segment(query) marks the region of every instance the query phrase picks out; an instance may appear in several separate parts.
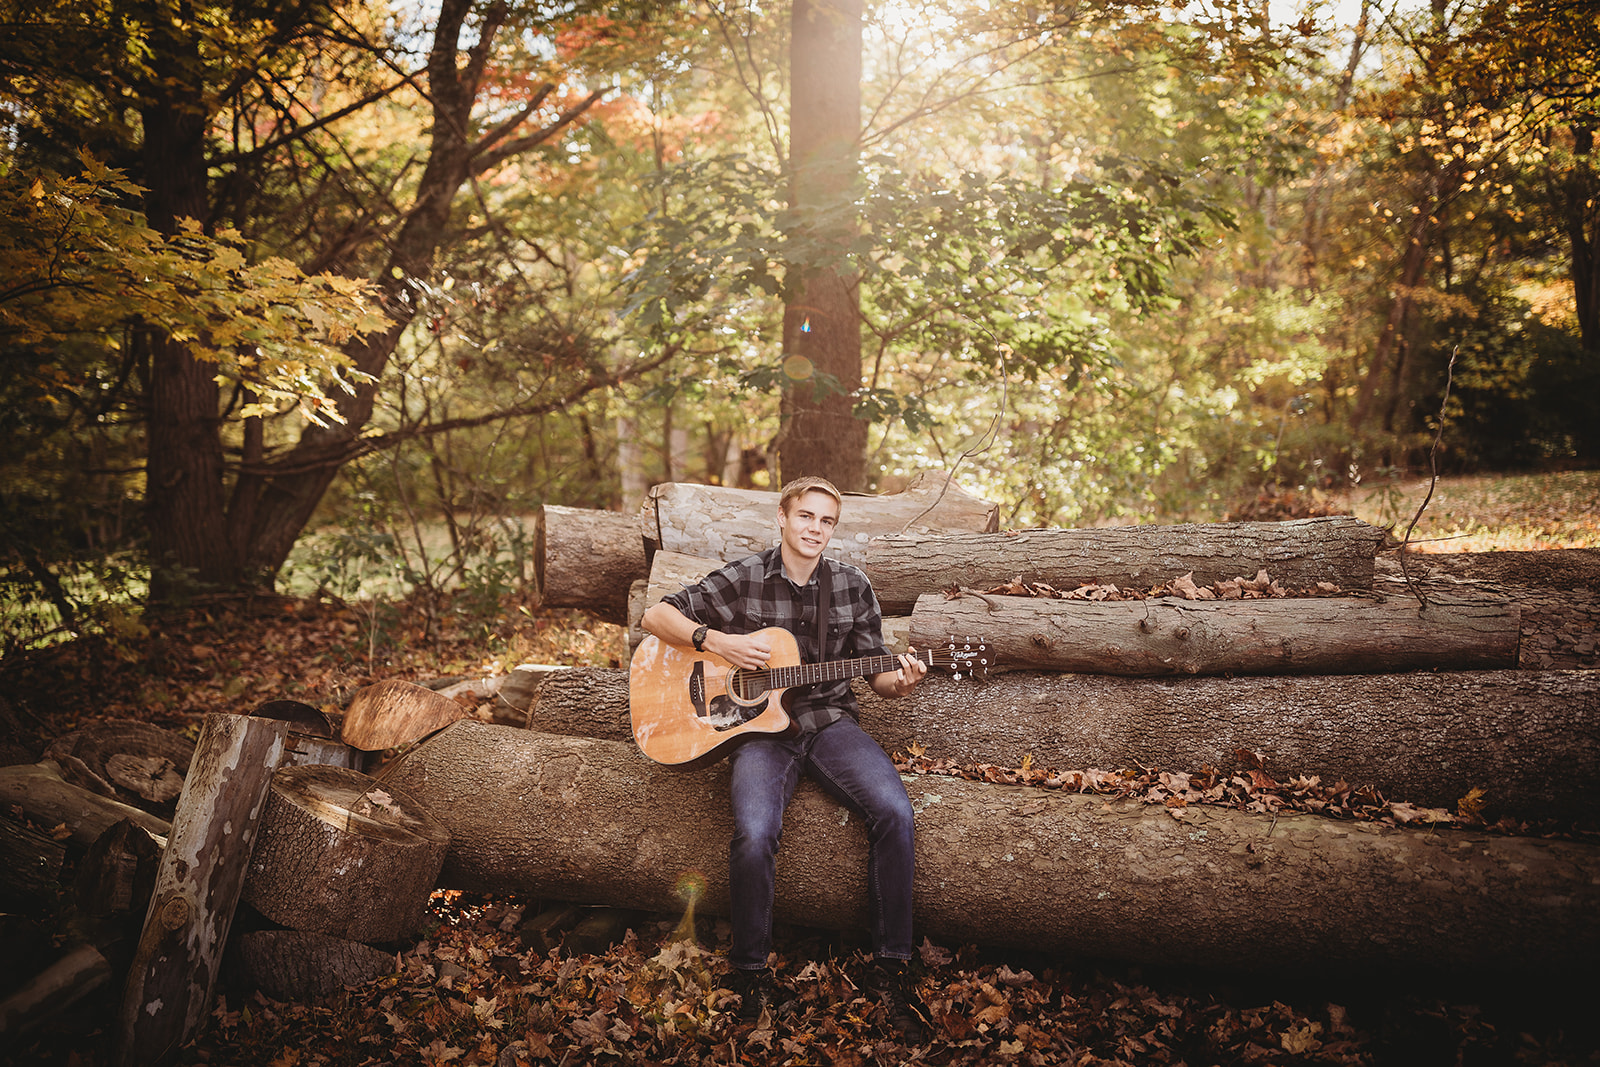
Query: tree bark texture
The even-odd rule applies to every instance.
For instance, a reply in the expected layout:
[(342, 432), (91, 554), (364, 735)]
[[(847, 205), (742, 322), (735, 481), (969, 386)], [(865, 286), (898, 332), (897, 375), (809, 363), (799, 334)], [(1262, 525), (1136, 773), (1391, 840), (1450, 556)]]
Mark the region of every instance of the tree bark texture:
[(612, 623), (626, 623), (629, 584), (647, 574), (645, 546), (638, 517), (615, 512), (548, 505), (543, 506), (535, 554), (537, 578), (541, 606), (583, 608)]
[(1273, 522), (1193, 524), (1077, 530), (1047, 529), (988, 534), (876, 536), (868, 547), (864, 566), (885, 613), (909, 613), (919, 595), (957, 587), (984, 591), (1015, 579), (1044, 583), (1064, 592), (1085, 584), (1111, 584), (1135, 590), (1149, 589), (1190, 573), (1198, 586), (1240, 577), (1254, 578), (1261, 568), (1288, 590), (1306, 589), (1326, 581), (1345, 591), (1372, 588), (1375, 557), (1385, 538), (1384, 532), (1350, 516)]
[(1138, 676), (1214, 674), (1337, 674), (1394, 672), (1421, 669), (1513, 669), (1517, 664), (1521, 614), (1515, 605), (1472, 603), (1419, 605), (1415, 599), (1285, 598), (1226, 601), (1191, 601), (1169, 596), (1138, 601), (1092, 602), (1009, 596), (964, 596), (922, 595), (912, 614), (912, 644), (922, 649), (942, 645), (949, 636), (983, 639), (1003, 667)]
[[(779, 493), (681, 483), (667, 483), (653, 487), (640, 515), (644, 536), (650, 547), (725, 562), (740, 559), (778, 544), (777, 514)], [(922, 534), (994, 531), (998, 523), (998, 506), (968, 494), (942, 472), (924, 472), (902, 493), (878, 495), (846, 494), (828, 556), (859, 566), (867, 564), (869, 539), (911, 531)]]
[[(1158, 963), (1280, 970), (1408, 965), (1516, 970), (1587, 965), (1600, 947), (1600, 849), (1573, 842), (1406, 829), (1301, 815), (1253, 816), (1222, 808), (1188, 809), (1181, 821), (1162, 806), (944, 778), (916, 777), (906, 782), (917, 816), (915, 935), (949, 945), (969, 942)], [(691, 775), (656, 767), (626, 744), (459, 723), (401, 758), (394, 781), (449, 820), (453, 843), (442, 876), (447, 886), (664, 911), (682, 910), (688, 886), (704, 880), (697, 907), (725, 915), (728, 830), (726, 763)], [(807, 925), (846, 929), (866, 922), (866, 842), (862, 822), (805, 781), (788, 811), (778, 867), (776, 919)]]
[(862, 0), (795, 0), (791, 9), (790, 64), (790, 203), (810, 244), (818, 250), (812, 260), (785, 264), (789, 291), (783, 318), (783, 383), (778, 451), (782, 481), (809, 475), (825, 476), (844, 492), (866, 489), (867, 423), (854, 414), (855, 394), (862, 380), (859, 278), (845, 259), (858, 222), (851, 196), (857, 173), (861, 124)]
[[(1227, 771), (1245, 766), (1236, 751), (1261, 753), (1268, 773), (1282, 781), (1301, 775), (1376, 787), (1390, 800), (1451, 808), (1473, 787), (1485, 788), (1491, 811), (1520, 818), (1569, 817), (1589, 807), (1600, 788), (1600, 673), (1508, 671), (1419, 673), (1361, 676), (1201, 677), (1155, 680), (1031, 671), (999, 674), (964, 682), (933, 673), (909, 697), (887, 700), (857, 684), (863, 727), (891, 753), (921, 744), (933, 758), (1016, 767), (1027, 755), (1035, 766), (1061, 770), (1132, 768), (1135, 764), (1193, 773), (1208, 765)], [(550, 680), (530, 718), (538, 730), (627, 741), (630, 737), (625, 671), (578, 668)]]
[(127, 979), (115, 1031), (116, 1063), (141, 1065), (161, 1062), (197, 1033), (207, 1016), (271, 775), (281, 759), (287, 726), (284, 721), (214, 713), (206, 716), (158, 872), (149, 910)]
[(273, 999), (296, 1002), (327, 996), (350, 986), (357, 986), (396, 971), (395, 955), (358, 942), (316, 933), (292, 930), (260, 930), (238, 936), (228, 958), (229, 977), (237, 984), (259, 990)]
[(448, 831), (421, 805), (399, 789), (347, 768), (301, 766), (282, 768), (273, 778), (259, 841), (250, 862), (242, 898), (273, 922), (293, 929), (361, 942), (388, 942), (407, 936), (419, 928), (448, 843)]

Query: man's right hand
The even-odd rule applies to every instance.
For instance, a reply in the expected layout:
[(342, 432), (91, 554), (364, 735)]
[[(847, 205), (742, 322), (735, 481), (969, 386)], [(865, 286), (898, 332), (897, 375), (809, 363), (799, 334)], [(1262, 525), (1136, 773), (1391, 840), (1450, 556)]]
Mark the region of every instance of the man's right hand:
[(742, 635), (727, 634), (713, 630), (704, 641), (705, 648), (738, 668), (755, 670), (765, 668), (772, 654), (770, 643), (760, 634)]

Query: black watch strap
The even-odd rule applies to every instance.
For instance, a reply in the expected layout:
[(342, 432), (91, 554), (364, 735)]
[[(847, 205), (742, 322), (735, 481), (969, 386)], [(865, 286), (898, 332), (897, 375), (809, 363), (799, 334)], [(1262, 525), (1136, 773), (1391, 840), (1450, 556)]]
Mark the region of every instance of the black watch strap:
[(694, 631), (691, 639), (693, 647), (697, 651), (704, 651), (703, 643), (710, 629), (709, 625), (701, 625)]

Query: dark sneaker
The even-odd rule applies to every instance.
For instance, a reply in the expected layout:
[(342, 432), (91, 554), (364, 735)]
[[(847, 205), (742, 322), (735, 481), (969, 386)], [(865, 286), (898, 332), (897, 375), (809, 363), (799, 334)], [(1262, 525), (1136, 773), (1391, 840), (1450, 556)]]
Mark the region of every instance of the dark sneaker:
[(766, 969), (749, 970), (734, 968), (725, 983), (725, 987), (741, 997), (738, 1013), (740, 1020), (751, 1021), (757, 1020), (764, 1009), (770, 1006), (773, 994), (770, 976)]
[(900, 1037), (905, 1044), (918, 1045), (926, 1043), (930, 1036), (927, 1021), (927, 1010), (917, 995), (907, 964), (876, 963), (870, 967), (866, 983), (868, 991), (883, 1006), (887, 1023)]

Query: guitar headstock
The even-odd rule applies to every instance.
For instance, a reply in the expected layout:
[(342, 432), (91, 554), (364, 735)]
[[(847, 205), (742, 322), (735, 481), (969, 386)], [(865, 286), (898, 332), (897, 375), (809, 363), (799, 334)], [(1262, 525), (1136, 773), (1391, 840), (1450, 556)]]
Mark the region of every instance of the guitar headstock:
[(985, 673), (992, 662), (991, 651), (986, 642), (972, 637), (962, 638), (949, 636), (943, 644), (931, 649), (932, 665), (952, 669), (954, 678), (959, 679)]

